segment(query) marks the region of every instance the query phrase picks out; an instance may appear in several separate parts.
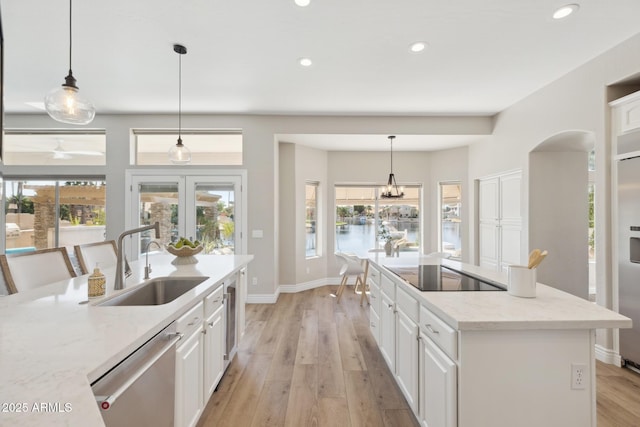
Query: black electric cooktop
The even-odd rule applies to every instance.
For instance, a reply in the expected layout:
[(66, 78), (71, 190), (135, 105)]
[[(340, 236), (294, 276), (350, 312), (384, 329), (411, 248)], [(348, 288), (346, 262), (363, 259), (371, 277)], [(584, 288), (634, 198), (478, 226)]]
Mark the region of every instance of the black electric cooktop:
[(504, 291), (506, 289), (500, 285), (487, 279), (483, 279), (440, 265), (416, 265), (418, 266), (394, 267), (384, 266), (390, 271), (418, 289), (422, 291)]

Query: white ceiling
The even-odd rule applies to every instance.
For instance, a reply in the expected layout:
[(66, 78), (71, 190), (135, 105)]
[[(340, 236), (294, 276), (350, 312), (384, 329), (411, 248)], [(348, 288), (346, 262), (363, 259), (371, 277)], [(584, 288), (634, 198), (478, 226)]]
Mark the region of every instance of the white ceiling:
[[(73, 69), (80, 91), (96, 105), (97, 113), (176, 113), (178, 100), (178, 56), (171, 47), (178, 42), (188, 47), (188, 54), (182, 57), (183, 106), (184, 113), (210, 113), (363, 115), (493, 115), (640, 31), (640, 0), (581, 0), (579, 12), (559, 22), (550, 17), (563, 0), (312, 0), (307, 8), (296, 7), (293, 0), (237, 0), (233, 1), (177, 0), (86, 0), (73, 2)], [(4, 104), (8, 113), (39, 112), (28, 102), (41, 102), (46, 93), (63, 82), (68, 66), (68, 0), (0, 0), (4, 37), (5, 83)], [(423, 53), (409, 53), (409, 45), (420, 39), (430, 44)], [(296, 63), (300, 57), (310, 57), (314, 64), (306, 69)], [(344, 149), (344, 140), (337, 136), (326, 144), (341, 144)], [(361, 144), (360, 138), (353, 138), (354, 148)], [(454, 144), (460, 144), (459, 137), (451, 136)], [(384, 135), (380, 146), (389, 146)]]

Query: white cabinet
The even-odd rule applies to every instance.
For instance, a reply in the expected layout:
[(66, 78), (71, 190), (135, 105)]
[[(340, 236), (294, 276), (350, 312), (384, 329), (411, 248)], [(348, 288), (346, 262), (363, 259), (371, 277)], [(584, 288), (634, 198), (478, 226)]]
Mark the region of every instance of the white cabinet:
[(380, 331), (380, 350), (390, 370), (395, 373), (396, 362), (395, 358), (396, 338), (396, 315), (395, 304), (393, 296), (389, 296), (382, 288), (381, 295)]
[[(614, 126), (616, 129), (615, 135), (621, 135), (640, 129), (640, 90), (639, 92), (635, 92), (611, 103), (612, 107), (616, 107), (616, 116), (613, 122)], [(619, 155), (621, 152), (619, 149), (618, 151)]]
[(398, 308), (397, 325), (397, 348), (396, 379), (410, 406), (416, 413), (418, 409), (419, 381), (419, 366), (418, 362), (419, 356), (418, 338), (419, 330), (415, 321), (405, 314), (401, 308)]
[(479, 266), (494, 270), (505, 270), (509, 264), (520, 264), (522, 259), (521, 254), (522, 230), (521, 195), (522, 176), (520, 171), (516, 171), (479, 180), (479, 221), (478, 228), (479, 250)]
[(456, 365), (426, 334), (420, 334), (420, 373), (419, 380), (420, 384), (419, 391), (420, 400), (419, 405), (419, 416), (421, 425), (425, 427), (457, 427), (457, 390)]
[(205, 405), (214, 391), (224, 372), (225, 334), (225, 308), (223, 304), (223, 288), (222, 286), (205, 298), (205, 311), (208, 316), (205, 320), (204, 329), (204, 396), (203, 405)]
[(378, 345), (380, 345), (380, 314), (381, 300), (380, 277), (380, 272), (374, 267), (370, 266), (369, 268), (368, 281), (370, 293), (370, 329)]
[(203, 336), (202, 332), (203, 318), (203, 303), (200, 302), (176, 321), (177, 332), (184, 335), (176, 349), (175, 420), (175, 427), (191, 427), (196, 425), (203, 409)]

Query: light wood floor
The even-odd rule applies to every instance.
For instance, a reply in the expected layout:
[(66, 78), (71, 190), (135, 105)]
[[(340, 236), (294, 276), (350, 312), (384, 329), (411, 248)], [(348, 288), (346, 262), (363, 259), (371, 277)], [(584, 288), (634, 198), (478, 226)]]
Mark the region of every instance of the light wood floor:
[[(247, 304), (247, 327), (236, 356), (206, 408), (198, 427), (230, 426), (237, 427), (270, 426), (315, 427), (331, 426), (342, 427), (371, 427), (380, 426), (417, 427), (418, 425), (387, 367), (369, 330), (368, 307), (359, 307), (359, 297), (349, 289), (345, 292), (339, 306), (330, 294), (338, 287), (328, 286), (295, 294), (281, 294), (276, 304)], [(598, 427), (640, 427), (640, 376), (628, 370), (598, 363), (597, 372)]]

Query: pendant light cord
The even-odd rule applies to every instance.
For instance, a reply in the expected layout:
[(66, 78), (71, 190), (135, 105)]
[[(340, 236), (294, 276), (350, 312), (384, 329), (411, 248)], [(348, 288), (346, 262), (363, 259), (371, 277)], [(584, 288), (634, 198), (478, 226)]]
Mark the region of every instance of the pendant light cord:
[(181, 143), (181, 93), (181, 66), (181, 62), (182, 54), (179, 54), (179, 132), (178, 143)]
[(69, 0), (69, 69), (71, 75), (72, 63), (72, 12), (72, 0)]

